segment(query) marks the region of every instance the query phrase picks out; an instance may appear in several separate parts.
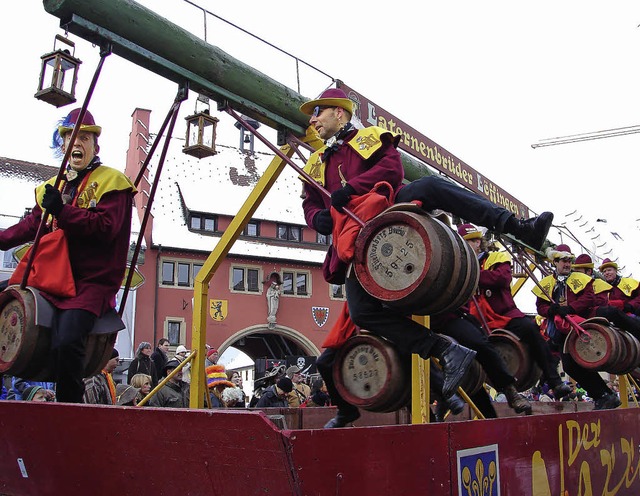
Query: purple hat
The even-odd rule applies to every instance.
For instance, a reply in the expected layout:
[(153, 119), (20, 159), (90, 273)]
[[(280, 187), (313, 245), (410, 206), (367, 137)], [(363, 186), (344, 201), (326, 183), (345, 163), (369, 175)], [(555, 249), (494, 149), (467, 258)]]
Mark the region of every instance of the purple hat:
[(318, 99), (309, 101), (300, 106), (300, 110), (305, 114), (310, 116), (313, 115), (314, 109), (317, 106), (334, 107), (341, 107), (351, 114), (354, 112), (353, 101), (349, 99), (344, 91), (339, 88), (330, 88), (323, 92)]
[(588, 254), (581, 254), (576, 258), (575, 263), (571, 264), (573, 268), (588, 268), (592, 269), (594, 268), (594, 264), (591, 258)]
[(605, 258), (602, 263), (598, 269), (599, 271), (603, 271), (605, 268), (612, 267), (617, 271), (618, 269), (618, 264), (608, 258)]
[(553, 248), (548, 248), (546, 254), (548, 258), (553, 261), (560, 259), (569, 258), (573, 260), (576, 256), (571, 253), (571, 250), (569, 246), (565, 244), (560, 244)]
[(472, 224), (463, 224), (458, 226), (457, 230), (459, 235), (463, 237), (464, 240), (478, 239), (482, 238), (482, 234), (477, 228), (477, 227)]
[[(63, 120), (58, 127), (58, 132), (61, 137), (66, 133), (73, 130), (77, 122), (81, 109), (78, 108), (71, 111)], [(91, 113), (87, 110), (84, 115), (84, 117), (79, 130), (94, 133), (99, 137), (101, 133), (101, 127), (96, 125), (95, 121)]]

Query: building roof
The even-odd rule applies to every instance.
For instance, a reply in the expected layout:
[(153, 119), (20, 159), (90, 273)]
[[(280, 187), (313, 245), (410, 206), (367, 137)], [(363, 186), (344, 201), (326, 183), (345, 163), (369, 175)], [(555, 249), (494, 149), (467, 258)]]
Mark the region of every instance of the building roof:
[[(273, 154), (258, 152), (249, 155), (238, 148), (216, 144), (216, 156), (199, 159), (186, 155), (181, 150), (183, 142), (173, 138), (162, 171), (152, 209), (153, 221), (152, 244), (180, 250), (212, 251), (220, 239), (220, 235), (206, 235), (189, 230), (187, 212), (218, 215), (235, 216), (239, 211), (273, 158)], [(286, 166), (257, 210), (252, 218), (258, 220), (291, 224), (306, 228), (301, 202), (302, 184), (293, 168)], [(298, 247), (279, 243), (270, 244), (261, 239), (255, 241), (237, 240), (230, 251), (230, 255), (282, 259), (311, 263), (322, 263), (327, 247), (320, 246), (310, 249), (307, 245)], [(150, 167), (150, 181), (155, 174), (155, 169)]]
[(41, 182), (57, 174), (59, 168), (52, 166), (4, 157), (0, 157), (0, 198), (2, 198), (2, 210), (0, 214), (0, 229), (4, 229), (16, 223), (22, 216), (26, 209), (32, 208), (35, 204), (34, 187)]

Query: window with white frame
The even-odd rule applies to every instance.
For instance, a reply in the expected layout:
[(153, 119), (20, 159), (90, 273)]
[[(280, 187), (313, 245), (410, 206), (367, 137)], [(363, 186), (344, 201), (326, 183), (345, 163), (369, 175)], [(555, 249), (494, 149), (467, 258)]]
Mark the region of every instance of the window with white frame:
[(307, 296), (310, 294), (309, 289), (310, 273), (306, 271), (298, 271), (294, 272), (288, 271), (283, 271), (282, 276), (283, 283), (282, 288), (282, 292), (286, 295)]
[(181, 318), (171, 317), (166, 317), (165, 322), (164, 337), (169, 340), (171, 346), (184, 345), (186, 337), (186, 324), (185, 320)]
[(261, 270), (259, 267), (243, 266), (233, 266), (231, 269), (231, 290), (234, 292), (243, 292), (260, 293), (260, 285), (259, 285)]
[(179, 260), (163, 259), (161, 265), (161, 286), (172, 286), (188, 288), (192, 288), (195, 277), (202, 267), (202, 263), (197, 263), (185, 260)]
[(346, 300), (344, 285), (329, 284), (330, 298), (330, 299), (335, 300)]
[(0, 254), (2, 254), (2, 268), (5, 269), (17, 268), (17, 263), (14, 258), (13, 255), (13, 248), (12, 250), (6, 251), (0, 251)]

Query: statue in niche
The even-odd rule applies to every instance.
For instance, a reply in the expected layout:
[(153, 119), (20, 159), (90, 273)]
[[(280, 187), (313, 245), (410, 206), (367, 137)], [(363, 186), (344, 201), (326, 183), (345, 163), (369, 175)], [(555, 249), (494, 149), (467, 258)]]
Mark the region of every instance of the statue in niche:
[(267, 318), (268, 328), (271, 329), (275, 328), (277, 311), (279, 306), (279, 300), (281, 292), (282, 282), (279, 274), (274, 272), (269, 276), (270, 285), (266, 293), (268, 308), (268, 314)]

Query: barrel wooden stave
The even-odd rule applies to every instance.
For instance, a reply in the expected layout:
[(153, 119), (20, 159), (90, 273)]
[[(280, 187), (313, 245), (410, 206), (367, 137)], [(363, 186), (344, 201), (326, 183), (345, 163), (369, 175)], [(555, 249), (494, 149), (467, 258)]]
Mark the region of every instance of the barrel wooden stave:
[(354, 260), (355, 273), (364, 289), (371, 295), (403, 313), (424, 315), (443, 312), (458, 307), (469, 298), (475, 289), (479, 272), (475, 256), (469, 256), (469, 249), (457, 234), (441, 222), (426, 214), (400, 210), (396, 206), (368, 222), (357, 237)]
[(409, 358), (400, 354), (391, 343), (380, 337), (367, 333), (363, 333), (348, 339), (338, 352), (333, 371), (336, 387), (343, 398), (349, 403), (366, 410), (376, 412), (385, 412), (397, 410), (408, 403), (411, 397), (411, 386)]
[(566, 349), (577, 364), (587, 369), (596, 370), (604, 370), (612, 358), (618, 354), (616, 337), (613, 330), (608, 326), (599, 323), (591, 322), (583, 322), (581, 325), (583, 329), (589, 333), (591, 337), (579, 336), (573, 329), (567, 337)]
[(537, 383), (541, 376), (542, 372), (533, 359), (528, 346), (524, 343), (513, 333), (507, 330), (501, 329), (495, 329), (489, 337), (489, 341), (493, 344), (505, 363), (507, 371), (516, 379), (516, 389), (521, 392), (529, 389)]
[[(0, 293), (0, 373), (37, 381), (55, 381), (55, 365), (52, 351), (51, 328), (36, 325), (36, 307), (33, 294), (27, 289), (23, 290), (16, 286), (10, 286)], [(84, 376), (88, 377), (99, 373), (109, 360), (118, 333), (110, 334), (88, 334), (84, 362)]]
[(41, 326), (37, 326), (35, 322), (35, 313), (36, 309), (34, 296), (30, 291), (21, 289), (17, 286), (10, 286), (0, 293), (0, 373), (25, 378), (34, 377), (43, 366), (43, 361), (50, 346), (51, 338), (49, 329)]

